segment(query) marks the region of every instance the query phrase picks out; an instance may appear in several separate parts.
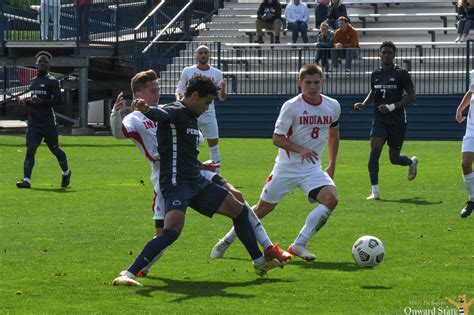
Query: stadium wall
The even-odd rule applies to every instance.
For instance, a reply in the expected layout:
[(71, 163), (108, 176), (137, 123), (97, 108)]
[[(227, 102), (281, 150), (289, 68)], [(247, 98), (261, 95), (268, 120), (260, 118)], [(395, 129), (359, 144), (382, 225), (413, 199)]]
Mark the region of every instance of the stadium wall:
[[(221, 137), (267, 138), (272, 136), (273, 129), (281, 106), (286, 100), (292, 97), (283, 95), (273, 96), (239, 96), (231, 95), (225, 102), (216, 101), (216, 109)], [(465, 129), (465, 124), (458, 124), (455, 120), (455, 109), (464, 95), (453, 95), (437, 96), (418, 96), (415, 104), (408, 106), (407, 113), (408, 126), (406, 135), (407, 139), (428, 140), (451, 140), (462, 139)], [(354, 112), (353, 103), (363, 101), (366, 95), (334, 97), (341, 103), (342, 111), (340, 120), (341, 124), (341, 139), (368, 139), (373, 112), (370, 107), (361, 112)], [(160, 100), (162, 104), (174, 101), (174, 96), (163, 95)]]

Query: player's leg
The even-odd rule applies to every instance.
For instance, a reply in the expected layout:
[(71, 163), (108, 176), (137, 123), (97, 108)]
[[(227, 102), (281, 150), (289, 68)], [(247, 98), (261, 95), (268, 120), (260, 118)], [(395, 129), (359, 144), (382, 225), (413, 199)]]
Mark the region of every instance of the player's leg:
[[(218, 164), (222, 163), (221, 162), (220, 151), (219, 152), (218, 142), (219, 134), (217, 120), (215, 114), (211, 112), (205, 114), (207, 115), (199, 119), (199, 127), (202, 133), (204, 138), (207, 139), (208, 146), (210, 151), (210, 156), (211, 160)], [(216, 169), (216, 173), (219, 173), (220, 166)]]
[(474, 160), (474, 138), (468, 137), (464, 137), (463, 141), (462, 150), (462, 159), (461, 163), (463, 174), (463, 178), (464, 184), (469, 195), (469, 199), (461, 211), (459, 215), (463, 218), (468, 217), (472, 212), (474, 208), (474, 174), (472, 171), (472, 163)]
[(31, 188), (31, 177), (33, 168), (35, 164), (35, 157), (37, 150), (38, 146), (40, 145), (43, 138), (41, 131), (37, 128), (30, 126), (28, 126), (26, 133), (26, 151), (23, 170), (24, 175), (23, 179), (15, 184), (19, 188)]
[(301, 179), (300, 187), (306, 194), (310, 202), (318, 201), (319, 205), (308, 214), (304, 225), (294, 242), (289, 247), (288, 252), (301, 258), (307, 260), (313, 260), (317, 257), (307, 249), (307, 243), (311, 237), (325, 225), (338, 203), (338, 199), (334, 183), (327, 173), (321, 170), (320, 171), (312, 173), (311, 176), (306, 176)]
[(56, 157), (60, 167), (61, 167), (62, 171), (61, 187), (65, 188), (69, 186), (71, 175), (71, 171), (68, 166), (67, 157), (65, 153), (59, 146), (58, 139), (58, 135), (56, 127), (50, 129), (45, 131), (45, 142), (47, 143), (48, 147), (52, 154)]
[(395, 165), (408, 166), (408, 173), (407, 178), (411, 181), (416, 177), (417, 171), (418, 160), (415, 156), (410, 159), (408, 156), (400, 154), (402, 149), (405, 136), (406, 128), (406, 123), (398, 123), (396, 124), (392, 124), (387, 127), (388, 135), (387, 139), (387, 143), (389, 147), (389, 154), (390, 162)]
[(371, 149), (369, 157), (368, 166), (369, 175), (371, 184), (371, 195), (366, 200), (377, 200), (380, 198), (380, 194), (378, 185), (379, 163), (380, 156), (382, 152), (383, 146), (385, 142), (387, 137), (387, 133), (385, 125), (382, 123), (377, 121), (373, 121), (370, 134), (370, 145)]

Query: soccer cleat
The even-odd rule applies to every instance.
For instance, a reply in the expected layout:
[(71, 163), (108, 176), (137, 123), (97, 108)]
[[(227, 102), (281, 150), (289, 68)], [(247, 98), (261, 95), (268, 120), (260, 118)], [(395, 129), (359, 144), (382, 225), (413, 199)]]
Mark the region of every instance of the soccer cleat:
[(127, 275), (127, 271), (122, 271), (120, 274), (120, 276), (114, 279), (112, 283), (113, 285), (132, 286), (143, 286), (142, 284), (135, 280), (131, 277)]
[(414, 180), (417, 174), (417, 167), (418, 161), (416, 156), (413, 156), (412, 159), (412, 164), (409, 166), (408, 171), (408, 180), (410, 181)]
[(295, 256), (297, 256), (307, 261), (312, 261), (316, 259), (316, 257), (313, 253), (309, 252), (307, 248), (306, 247), (302, 245), (293, 244), (291, 245), (290, 245), (287, 251), (291, 254)]
[(266, 275), (268, 271), (274, 268), (278, 267), (283, 268), (284, 264), (284, 263), (276, 259), (274, 259), (268, 260), (266, 258), (264, 263), (257, 265), (254, 264), (254, 269), (256, 274), (263, 277), (264, 276)]
[(67, 188), (69, 186), (70, 182), (71, 174), (72, 174), (71, 170), (69, 170), (69, 174), (67, 175), (62, 175), (61, 187), (63, 188)]
[(283, 250), (279, 247), (278, 243), (275, 243), (275, 244), (265, 249), (264, 253), (265, 259), (269, 260), (272, 259), (276, 259), (281, 262), (286, 264), (287, 263), (291, 260), (292, 256), (291, 254)]
[(460, 215), (462, 218), (466, 218), (471, 215), (472, 212), (474, 208), (474, 202), (472, 201), (467, 201), (463, 209), (461, 210)]
[(380, 200), (380, 196), (379, 194), (371, 193), (371, 195), (370, 195), (365, 199), (368, 200)]
[(223, 239), (221, 239), (216, 243), (211, 252), (211, 258), (222, 258), (224, 255), (227, 249), (230, 247), (231, 243), (229, 243)]
[(31, 186), (30, 182), (23, 180), (20, 181), (16, 183), (17, 188), (18, 188), (22, 189), (20, 188), (30, 189), (31, 187)]

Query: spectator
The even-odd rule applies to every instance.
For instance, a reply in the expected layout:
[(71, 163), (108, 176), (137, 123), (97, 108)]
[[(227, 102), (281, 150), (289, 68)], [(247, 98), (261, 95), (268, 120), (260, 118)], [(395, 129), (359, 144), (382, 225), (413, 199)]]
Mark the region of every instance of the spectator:
[(274, 30), (275, 39), (275, 43), (280, 43), (280, 34), (282, 23), (281, 10), (281, 6), (278, 0), (263, 0), (263, 2), (261, 3), (257, 12), (256, 29), (256, 33), (257, 37), (255, 42), (262, 44), (264, 43), (263, 37), (263, 33), (262, 29), (267, 29)]
[(342, 4), (342, 0), (332, 0), (329, 9), (328, 15), (327, 17), (329, 26), (334, 30), (338, 29), (339, 27), (338, 23), (338, 19), (342, 16), (346, 17), (348, 21), (346, 5)]
[(299, 0), (292, 0), (292, 2), (288, 4), (285, 11), (285, 15), (287, 23), (288, 29), (292, 31), (292, 42), (295, 44), (298, 39), (299, 33), (300, 31), (304, 43), (308, 42), (307, 30), (308, 28), (309, 14), (308, 10), (307, 5)]
[(49, 36), (48, 37), (49, 31), (49, 21), (51, 18), (53, 25), (53, 40), (60, 40), (60, 4), (61, 6), (60, 0), (41, 0), (40, 5), (40, 20), (41, 24), (40, 28), (41, 38), (43, 40), (48, 40)]
[(327, 72), (329, 69), (329, 65), (328, 60), (330, 56), (331, 49), (333, 46), (333, 32), (329, 30), (329, 26), (327, 22), (322, 22), (320, 28), (320, 33), (318, 34), (316, 47), (318, 48), (316, 53), (315, 62), (323, 67)]
[(473, 25), (474, 15), (474, 1), (458, 0), (457, 5), (457, 29), (458, 35), (454, 42), (465, 42), (466, 38), (470, 31), (471, 26)]
[(345, 57), (346, 61), (346, 72), (351, 72), (351, 67), (352, 59), (357, 58), (357, 50), (354, 48), (359, 48), (359, 39), (358, 35), (357, 30), (350, 25), (347, 18), (342, 16), (338, 20), (339, 28), (335, 31), (333, 41), (333, 48), (336, 48), (331, 51), (331, 55), (333, 71), (336, 71), (338, 67), (338, 58)]
[(326, 21), (328, 17), (328, 6), (330, 2), (330, 0), (315, 0), (316, 5), (315, 8), (315, 26), (318, 30), (320, 27), (322, 22)]
[[(92, 0), (73, 0), (73, 2), (76, 7), (76, 15), (80, 28), (80, 39), (83, 40), (89, 40), (89, 16), (92, 3)], [(76, 5), (79, 4), (79, 6)]]

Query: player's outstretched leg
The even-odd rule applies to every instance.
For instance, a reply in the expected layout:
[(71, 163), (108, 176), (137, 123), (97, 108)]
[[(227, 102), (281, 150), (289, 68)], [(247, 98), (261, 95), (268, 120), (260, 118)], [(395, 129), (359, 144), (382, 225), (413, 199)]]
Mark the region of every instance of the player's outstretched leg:
[(472, 201), (467, 201), (463, 209), (461, 210), (460, 215), (462, 218), (466, 218), (471, 215), (472, 212), (474, 208), (474, 202)]
[(410, 181), (414, 180), (417, 174), (417, 172), (418, 160), (416, 156), (414, 156), (411, 158), (412, 162), (409, 166), (408, 169), (408, 173), (407, 177), (409, 181)]
[(120, 273), (119, 277), (115, 278), (112, 283), (113, 285), (130, 286), (143, 286), (141, 283), (135, 280), (135, 276), (131, 273), (125, 270)]

